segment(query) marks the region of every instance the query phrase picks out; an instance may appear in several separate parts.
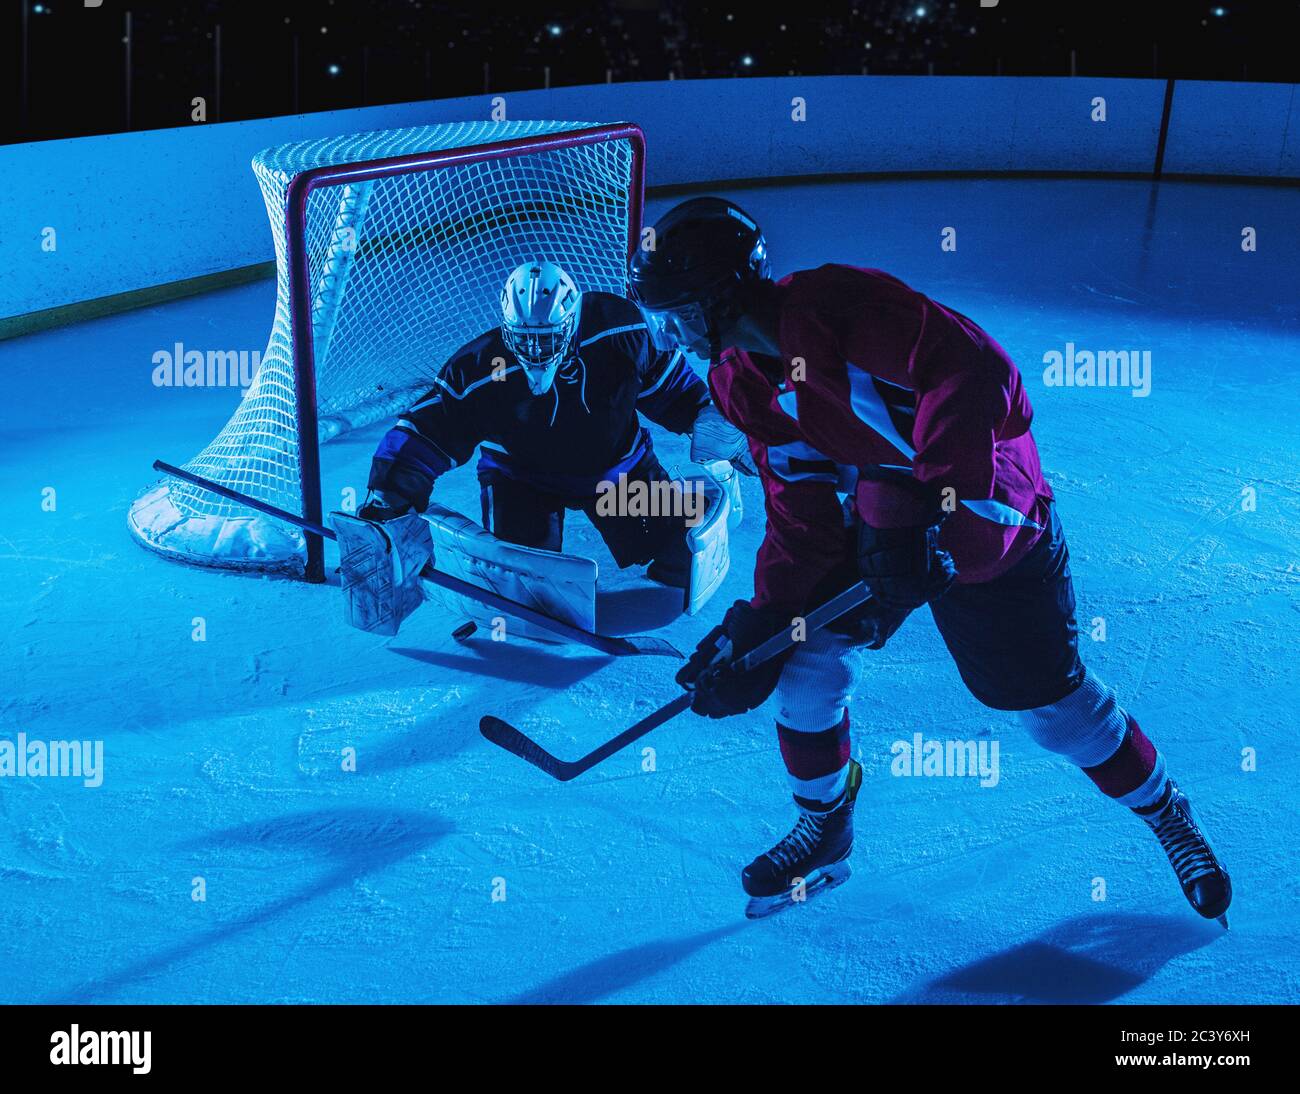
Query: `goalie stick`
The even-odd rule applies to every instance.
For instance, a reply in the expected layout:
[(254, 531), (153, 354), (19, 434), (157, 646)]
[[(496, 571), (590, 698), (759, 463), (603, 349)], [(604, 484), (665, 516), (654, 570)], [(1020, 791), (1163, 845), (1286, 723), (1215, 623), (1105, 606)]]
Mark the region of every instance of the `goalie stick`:
[[(420, 577), (451, 592), (510, 614), (549, 631), (558, 636), (584, 645), (610, 656), (647, 655), (685, 658), (671, 643), (656, 637), (643, 635), (616, 637), (597, 634), (555, 619), (530, 607), (428, 566), (421, 572)], [(337, 540), (337, 535), (333, 530), (159, 460), (154, 460), (154, 469), (330, 540)]]
[[(692, 695), (687, 691), (577, 760), (565, 761), (553, 756), (521, 731), (502, 719), (489, 715), (480, 720), (480, 732), (489, 741), (523, 759), (559, 781), (567, 782), (582, 774), (690, 707)], [(825, 602), (805, 617), (804, 639), (870, 599), (870, 593), (864, 584), (858, 583)], [(787, 628), (765, 641), (741, 658), (737, 665), (741, 671), (748, 671), (787, 651), (795, 642), (791, 628)], [(725, 656), (729, 648), (724, 647), (719, 656)]]

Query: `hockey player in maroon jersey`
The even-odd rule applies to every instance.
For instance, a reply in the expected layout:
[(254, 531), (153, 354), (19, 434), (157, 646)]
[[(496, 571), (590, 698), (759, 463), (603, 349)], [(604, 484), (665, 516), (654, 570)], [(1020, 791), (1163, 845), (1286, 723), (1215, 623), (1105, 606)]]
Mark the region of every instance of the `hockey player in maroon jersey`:
[[(753, 600), (736, 602), (678, 675), (697, 713), (716, 718), (753, 710), (775, 694), (777, 733), (800, 818), (788, 835), (743, 871), (752, 916), (789, 904), (792, 890), (831, 886), (847, 878), (861, 768), (851, 757), (848, 706), (858, 671), (856, 648), (880, 649), (912, 611), (927, 605), (968, 690), (987, 707), (1016, 712), (1034, 741), (1078, 765), (1104, 794), (1136, 812), (1155, 832), (1191, 905), (1203, 916), (1225, 920), (1232, 889), (1184, 795), (1166, 772), (1165, 759), (1107, 685), (1080, 662), (1068, 550), (1030, 429), (1033, 412), (1018, 371), (1004, 350), (977, 324), (881, 271), (831, 264), (772, 281), (763, 233), (750, 217), (729, 201), (705, 196), (679, 204), (654, 225), (654, 247), (640, 250), (632, 265), (632, 291), (661, 341), (708, 356), (714, 405), (746, 434), (765, 489), (767, 532), (757, 555)], [(873, 594), (866, 606), (796, 644), (793, 653), (745, 673), (732, 666), (739, 657), (859, 579)]]

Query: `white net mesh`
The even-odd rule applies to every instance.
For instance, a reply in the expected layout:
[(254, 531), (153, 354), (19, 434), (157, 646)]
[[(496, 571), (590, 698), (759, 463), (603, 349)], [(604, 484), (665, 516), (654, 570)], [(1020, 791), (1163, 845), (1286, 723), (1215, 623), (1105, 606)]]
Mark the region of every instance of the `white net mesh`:
[[(313, 353), (321, 440), (392, 415), (432, 383), (432, 377), (454, 350), (498, 322), (500, 291), (508, 272), (520, 263), (545, 257), (560, 264), (582, 289), (624, 293), (634, 166), (632, 141), (624, 138), (386, 175), (370, 181), (318, 185), (308, 197), (305, 227), (312, 307)], [(263, 151), (252, 161), (270, 218), (277, 256), (278, 290), (274, 325), (256, 377), (231, 419), (208, 446), (184, 466), (186, 470), (299, 515), (303, 512), (285, 231), (286, 197), (291, 178), (312, 168), (425, 153), (589, 128), (594, 122), (488, 122), (439, 125), (295, 143)], [(223, 567), (302, 572), (304, 540), (295, 528), (178, 480), (164, 479), (142, 494), (131, 507), (129, 527), (146, 546), (193, 563)]]

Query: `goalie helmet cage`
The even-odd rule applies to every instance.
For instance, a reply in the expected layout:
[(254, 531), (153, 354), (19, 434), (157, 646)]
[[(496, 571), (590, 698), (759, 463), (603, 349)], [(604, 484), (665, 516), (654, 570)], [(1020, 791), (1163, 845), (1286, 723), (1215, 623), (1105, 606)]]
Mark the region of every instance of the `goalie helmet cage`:
[[(435, 374), (454, 350), (499, 322), (500, 291), (509, 271), (524, 261), (548, 258), (567, 270), (581, 289), (626, 293), (627, 264), (639, 240), (644, 189), (644, 137), (634, 124), (524, 121), (445, 124), (301, 142), (264, 150), (252, 160), (272, 226), (277, 262), (277, 305), (271, 336), (253, 380), (230, 420), (205, 449), (183, 466), (187, 471), (320, 523), (322, 516), (319, 444), (351, 429), (395, 416), (434, 383)], [(221, 568), (284, 573), (324, 581), (323, 541), (179, 479), (166, 478), (144, 491), (129, 508), (128, 527), (143, 545), (176, 560)], [(206, 383), (221, 382), (211, 353), (185, 368), (205, 369)]]

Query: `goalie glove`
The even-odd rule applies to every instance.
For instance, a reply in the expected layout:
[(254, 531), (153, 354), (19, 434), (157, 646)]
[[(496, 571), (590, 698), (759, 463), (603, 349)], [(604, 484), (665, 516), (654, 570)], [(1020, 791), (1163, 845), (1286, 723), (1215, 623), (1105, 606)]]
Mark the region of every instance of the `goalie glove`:
[(338, 539), (340, 584), (344, 597), (345, 620), (357, 629), (388, 635), (396, 635), (402, 622), (424, 600), (420, 577), (421, 569), (434, 563), (434, 551), (429, 523), (418, 514), (411, 513), (379, 523), (359, 516), (336, 512), (330, 514), (329, 522)]
[(691, 435), (691, 460), (705, 465), (719, 461), (727, 461), (745, 474), (753, 475), (757, 473), (752, 461), (746, 436), (732, 424), (710, 403), (702, 408), (696, 418)]

